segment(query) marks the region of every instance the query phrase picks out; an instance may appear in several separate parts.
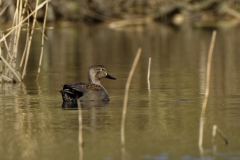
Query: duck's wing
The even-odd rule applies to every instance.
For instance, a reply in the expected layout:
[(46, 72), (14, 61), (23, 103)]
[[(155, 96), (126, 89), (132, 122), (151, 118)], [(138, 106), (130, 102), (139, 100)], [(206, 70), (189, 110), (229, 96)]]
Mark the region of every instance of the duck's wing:
[(63, 89), (65, 86), (67, 89), (74, 90), (76, 93), (76, 91), (79, 92), (84, 93), (86, 90), (86, 83), (77, 83), (69, 85), (64, 85)]
[(83, 94), (86, 93), (84, 94), (89, 93), (92, 91), (101, 91), (105, 89), (100, 85), (95, 84), (91, 83), (85, 84), (87, 83), (76, 83), (74, 84), (66, 84), (64, 85), (62, 90), (60, 91), (62, 95), (63, 101), (68, 101), (66, 102), (73, 101), (74, 101), (79, 98), (85, 95)]
[(84, 83), (76, 83), (74, 84), (66, 84), (64, 85), (62, 90), (60, 91), (62, 94), (64, 102), (65, 101), (72, 101), (70, 100), (78, 98), (82, 96), (83, 96), (83, 95), (86, 90), (86, 84)]

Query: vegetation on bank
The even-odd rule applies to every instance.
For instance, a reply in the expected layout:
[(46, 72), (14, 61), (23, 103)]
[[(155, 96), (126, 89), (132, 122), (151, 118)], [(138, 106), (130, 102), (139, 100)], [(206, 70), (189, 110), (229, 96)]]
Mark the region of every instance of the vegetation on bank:
[[(229, 19), (234, 18), (240, 19), (240, 14), (237, 12), (240, 11), (240, 0), (170, 0), (86, 0), (51, 0), (49, 3), (47, 21), (57, 21), (61, 20), (65, 21), (84, 22), (99, 22), (112, 21), (135, 18), (147, 17), (152, 19), (158, 21), (169, 24), (173, 23), (179, 23), (183, 21), (188, 21), (192, 22), (201, 21), (216, 21)], [(11, 21), (14, 17), (16, 5), (15, 1), (1, 0), (0, 3), (0, 9), (1, 13), (0, 22), (2, 23), (7, 21)], [(38, 12), (36, 17), (39, 21), (43, 21), (44, 19), (45, 8), (41, 8)], [(34, 8), (37, 0), (23, 0), (22, 3), (27, 2), (30, 8)], [(40, 0), (41, 3), (44, 0)]]

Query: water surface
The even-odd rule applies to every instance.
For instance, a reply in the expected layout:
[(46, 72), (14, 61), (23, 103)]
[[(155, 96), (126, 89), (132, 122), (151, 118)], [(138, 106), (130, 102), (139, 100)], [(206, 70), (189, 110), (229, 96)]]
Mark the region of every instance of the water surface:
[[(57, 27), (47, 32), (48, 40), (46, 42), (42, 70), (38, 81), (36, 81), (37, 66), (40, 52), (40, 33), (36, 33), (30, 57), (30, 61), (26, 76), (23, 84), (0, 84), (0, 159), (72, 159), (99, 160), (136, 159), (150, 160), (163, 159), (240, 159), (240, 140), (239, 136), (240, 128), (240, 87), (239, 83), (240, 75), (240, 52), (239, 48), (240, 28), (234, 28), (218, 29), (211, 70), (210, 95), (206, 110), (203, 137), (203, 154), (199, 150), (198, 143), (201, 106), (203, 102), (205, 87), (207, 56), (212, 33), (212, 29), (201, 29), (188, 26), (177, 28), (170, 28), (157, 24), (152, 24), (144, 26), (135, 26), (115, 29), (111, 29), (104, 25), (87, 26), (83, 25), (79, 26)], [(79, 148), (79, 110), (62, 110), (62, 101), (59, 91), (64, 83), (87, 82), (87, 69), (94, 64), (101, 64), (105, 66), (109, 74), (117, 78), (117, 82), (103, 78), (102, 83), (110, 95), (111, 101), (106, 107), (92, 106), (82, 109), (83, 129), (83, 138), (84, 144), (82, 157)], [(120, 133), (125, 84), (135, 56), (140, 46), (143, 50), (131, 83), (129, 95), (125, 129), (125, 155), (121, 149)], [(212, 127), (216, 124), (229, 139), (229, 145), (225, 145), (224, 141), (217, 135), (215, 149), (212, 143)], [(147, 83), (147, 70), (149, 56), (152, 60), (150, 82), (150, 90)]]

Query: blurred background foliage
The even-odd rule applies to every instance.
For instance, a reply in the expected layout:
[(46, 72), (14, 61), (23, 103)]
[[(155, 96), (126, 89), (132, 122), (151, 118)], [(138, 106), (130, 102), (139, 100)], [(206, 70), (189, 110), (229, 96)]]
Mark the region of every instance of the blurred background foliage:
[[(240, 15), (238, 11), (240, 11), (240, 0), (66, 0), (51, 0), (49, 3), (47, 21), (63, 21), (86, 22), (90, 22), (90, 23), (121, 20), (135, 18), (140, 18), (147, 17), (153, 20), (160, 21), (166, 23), (178, 23), (183, 21), (214, 21), (234, 19), (240, 19)], [(0, 22), (3, 23), (9, 21), (13, 19), (15, 8), (15, 1), (4, 0), (0, 0)], [(39, 11), (37, 16), (38, 20), (44, 20), (44, 8)], [(29, 0), (28, 3), (34, 10), (35, 0)]]

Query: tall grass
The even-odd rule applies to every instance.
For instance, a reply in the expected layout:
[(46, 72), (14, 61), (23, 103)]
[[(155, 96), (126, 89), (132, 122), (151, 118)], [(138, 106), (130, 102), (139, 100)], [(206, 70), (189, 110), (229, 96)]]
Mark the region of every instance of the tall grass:
[[(37, 21), (36, 17), (39, 10), (45, 7), (45, 14), (43, 26), (44, 27), (40, 26), (42, 34), (42, 47), (44, 46), (46, 20), (47, 18), (48, 2), (51, 0), (46, 0), (39, 4), (39, 0), (36, 0), (36, 5), (34, 10), (31, 8), (28, 0), (17, 0), (15, 6), (14, 16), (12, 22), (11, 27), (3, 31), (0, 27), (0, 44), (1, 48), (0, 55), (0, 68), (2, 68), (0, 71), (0, 78), (2, 81), (13, 82), (22, 82), (26, 74), (26, 70), (30, 53), (31, 43), (32, 45), (32, 39), (34, 35), (35, 27), (36, 24), (41, 25)], [(25, 45), (23, 53), (20, 52), (18, 48), (19, 48), (20, 37), (23, 36), (22, 30), (26, 30), (27, 34), (25, 36), (26, 42), (25, 40)], [(41, 54), (39, 62), (39, 66), (38, 73), (40, 73), (40, 68), (42, 60), (43, 52), (43, 48), (41, 49)], [(21, 61), (19, 65), (17, 65), (16, 60), (18, 56), (22, 56)], [(7, 10), (8, 6), (6, 6), (1, 12), (0, 17), (5, 10)], [(18, 72), (22, 69), (22, 73)]]

